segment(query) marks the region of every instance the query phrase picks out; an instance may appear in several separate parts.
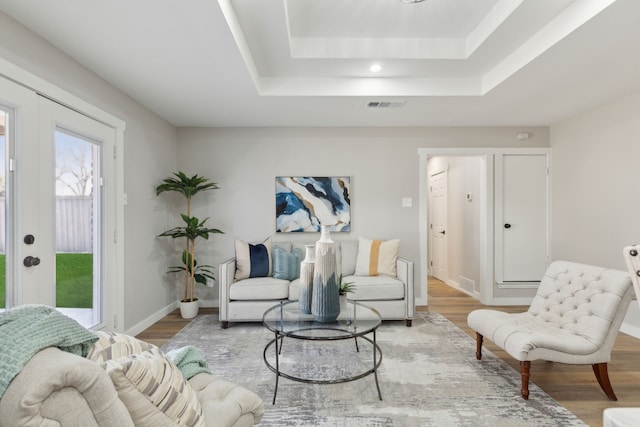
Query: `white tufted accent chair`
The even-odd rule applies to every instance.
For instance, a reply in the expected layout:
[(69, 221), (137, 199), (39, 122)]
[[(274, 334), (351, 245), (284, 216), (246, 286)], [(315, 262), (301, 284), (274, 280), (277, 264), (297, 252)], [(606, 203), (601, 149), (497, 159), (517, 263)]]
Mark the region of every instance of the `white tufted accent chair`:
[(565, 261), (554, 261), (547, 269), (532, 303), (527, 312), (514, 314), (488, 309), (475, 310), (469, 314), (467, 320), (469, 327), (476, 331), (477, 346), (476, 359), (481, 360), (483, 337), (488, 338), (520, 362), (522, 383), (521, 395), (526, 400), (529, 395), (529, 381), (531, 360), (543, 360), (571, 364), (591, 364), (598, 382), (605, 393), (612, 400), (617, 400), (609, 381), (607, 367), (613, 345), (633, 294), (633, 289), (627, 272)]

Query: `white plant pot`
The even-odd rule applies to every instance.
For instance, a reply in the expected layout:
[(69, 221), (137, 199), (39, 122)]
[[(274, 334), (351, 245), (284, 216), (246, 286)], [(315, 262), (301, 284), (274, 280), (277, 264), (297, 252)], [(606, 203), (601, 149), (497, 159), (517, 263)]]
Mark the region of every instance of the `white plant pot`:
[(182, 318), (189, 319), (196, 317), (198, 315), (199, 307), (199, 300), (195, 299), (194, 301), (180, 302), (179, 305)]

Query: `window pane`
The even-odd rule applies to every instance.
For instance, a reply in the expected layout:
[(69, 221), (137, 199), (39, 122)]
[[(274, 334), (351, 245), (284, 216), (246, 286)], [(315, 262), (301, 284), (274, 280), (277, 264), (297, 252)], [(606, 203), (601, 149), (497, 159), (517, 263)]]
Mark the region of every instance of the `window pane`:
[(85, 326), (90, 326), (94, 324), (96, 301), (99, 282), (94, 256), (96, 255), (99, 219), (97, 215), (99, 211), (96, 187), (97, 179), (96, 169), (99, 147), (91, 141), (73, 133), (58, 129), (55, 136), (56, 166), (55, 170), (56, 204), (56, 306)]

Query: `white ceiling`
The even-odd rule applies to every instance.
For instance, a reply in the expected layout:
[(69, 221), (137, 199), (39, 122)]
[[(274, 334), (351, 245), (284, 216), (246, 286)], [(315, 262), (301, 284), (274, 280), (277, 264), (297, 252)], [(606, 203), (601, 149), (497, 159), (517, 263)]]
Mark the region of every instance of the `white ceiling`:
[[(629, 92), (640, 90), (640, 0), (429, 0), (411, 5), (393, 0), (0, 0), (0, 9), (176, 126), (438, 126), (549, 125)], [(392, 102), (393, 108), (365, 108), (370, 102)], [(374, 62), (383, 68), (377, 74), (368, 70)]]

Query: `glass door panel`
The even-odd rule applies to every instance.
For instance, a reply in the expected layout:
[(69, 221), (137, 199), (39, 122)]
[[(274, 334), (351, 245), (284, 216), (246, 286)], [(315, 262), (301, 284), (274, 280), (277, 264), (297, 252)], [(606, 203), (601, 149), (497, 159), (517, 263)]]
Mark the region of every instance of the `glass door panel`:
[(56, 229), (55, 236), (56, 258), (56, 307), (86, 326), (93, 326), (95, 317), (94, 309), (98, 301), (100, 279), (98, 273), (98, 258), (93, 255), (99, 253), (100, 234), (99, 229), (101, 208), (100, 203), (99, 169), (100, 161), (100, 144), (74, 132), (58, 127), (55, 132), (55, 175)]

